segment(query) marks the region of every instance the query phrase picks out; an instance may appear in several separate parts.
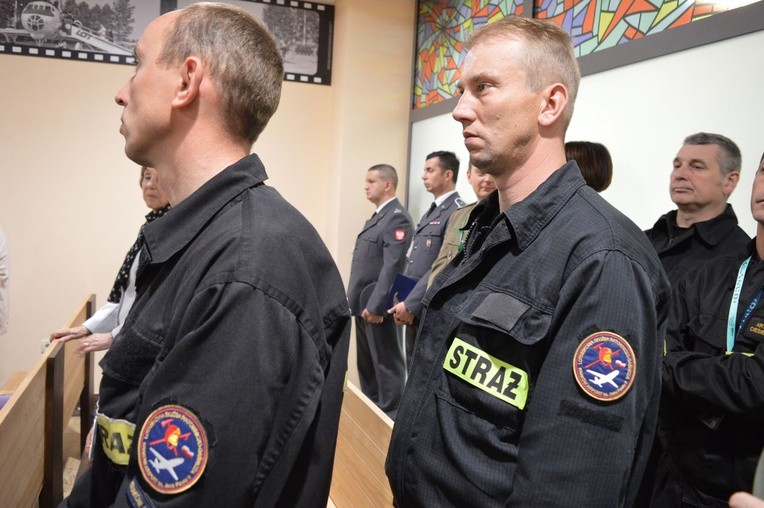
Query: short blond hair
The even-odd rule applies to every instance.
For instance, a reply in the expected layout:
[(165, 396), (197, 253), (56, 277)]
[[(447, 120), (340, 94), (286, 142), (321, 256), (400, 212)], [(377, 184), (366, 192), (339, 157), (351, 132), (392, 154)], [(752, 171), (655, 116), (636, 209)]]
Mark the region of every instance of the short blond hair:
[(470, 38), (465, 45), (468, 50), (481, 43), (501, 38), (518, 40), (524, 44), (525, 48), (519, 60), (525, 72), (528, 87), (535, 92), (556, 83), (564, 84), (568, 92), (568, 102), (563, 113), (563, 130), (565, 131), (571, 121), (580, 81), (580, 70), (573, 49), (571, 36), (552, 22), (516, 16), (509, 16), (500, 20), (483, 25)]

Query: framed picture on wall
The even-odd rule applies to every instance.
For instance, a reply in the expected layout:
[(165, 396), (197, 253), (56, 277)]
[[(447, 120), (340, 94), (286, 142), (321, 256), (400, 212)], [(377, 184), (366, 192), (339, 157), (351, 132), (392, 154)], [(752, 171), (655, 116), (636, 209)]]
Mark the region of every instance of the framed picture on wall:
[[(0, 0), (0, 53), (30, 56), (131, 65), (135, 64), (134, 47), (147, 25), (155, 18), (167, 12), (193, 4), (196, 0)], [(331, 65), (334, 6), (313, 2), (289, 0), (233, 0), (225, 2), (243, 8), (263, 21), (274, 35), (284, 56), (285, 80), (326, 85), (331, 84)]]

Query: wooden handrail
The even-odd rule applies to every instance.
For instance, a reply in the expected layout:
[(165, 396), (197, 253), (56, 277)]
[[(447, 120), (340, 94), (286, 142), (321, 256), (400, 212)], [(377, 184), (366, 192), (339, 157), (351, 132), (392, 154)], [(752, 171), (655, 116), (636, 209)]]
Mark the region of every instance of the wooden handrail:
[[(12, 396), (0, 412), (0, 506), (33, 506), (38, 503), (41, 508), (56, 506), (63, 497), (63, 431), (77, 403), (81, 404), (84, 435), (82, 439), (83, 446), (89, 427), (89, 417), (91, 413), (93, 359), (91, 354), (80, 357), (75, 354), (76, 344), (72, 341), (65, 343), (55, 342), (48, 347), (23, 378)], [(89, 295), (65, 325), (70, 327), (79, 325), (92, 315), (95, 307), (95, 295)]]
[(383, 468), (392, 432), (393, 421), (383, 412), (354, 385), (348, 381), (343, 400), (330, 494), (330, 502), (338, 508), (361, 506), (370, 507), (392, 507), (392, 493)]

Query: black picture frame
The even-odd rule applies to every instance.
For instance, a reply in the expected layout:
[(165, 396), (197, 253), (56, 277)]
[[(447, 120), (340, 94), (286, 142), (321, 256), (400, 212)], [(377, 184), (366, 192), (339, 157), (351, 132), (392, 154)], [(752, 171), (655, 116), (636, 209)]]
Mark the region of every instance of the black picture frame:
[[(0, 0), (0, 53), (14, 55), (129, 65), (135, 65), (134, 47), (145, 28), (153, 19), (165, 13), (197, 2), (191, 0)], [(243, 8), (264, 21), (277, 39), (285, 61), (285, 80), (306, 83), (331, 85), (332, 51), (334, 24), (334, 6), (316, 2), (297, 0), (231, 0), (226, 2)]]

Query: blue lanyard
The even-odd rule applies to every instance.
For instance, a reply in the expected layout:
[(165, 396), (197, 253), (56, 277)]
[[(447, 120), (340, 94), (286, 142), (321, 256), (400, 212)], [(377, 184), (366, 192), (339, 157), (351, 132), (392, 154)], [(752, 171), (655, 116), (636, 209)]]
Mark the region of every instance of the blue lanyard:
[(759, 289), (746, 309), (739, 326), (736, 327), (736, 317), (745, 274), (751, 258), (750, 256), (740, 265), (735, 286), (733, 293), (728, 316), (727, 335), (727, 352), (731, 352), (734, 346), (735, 337), (747, 321), (751, 313), (757, 306), (764, 292), (764, 287)]

